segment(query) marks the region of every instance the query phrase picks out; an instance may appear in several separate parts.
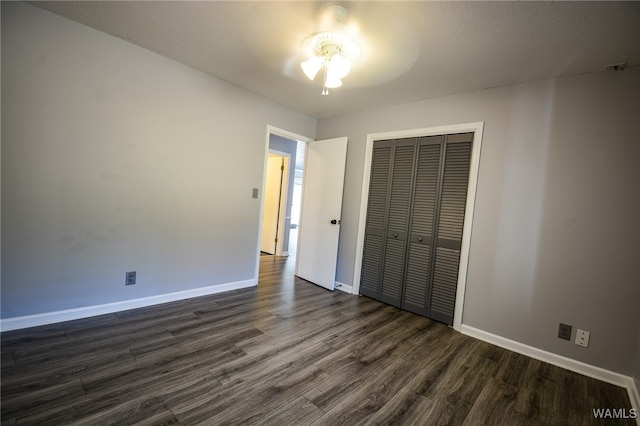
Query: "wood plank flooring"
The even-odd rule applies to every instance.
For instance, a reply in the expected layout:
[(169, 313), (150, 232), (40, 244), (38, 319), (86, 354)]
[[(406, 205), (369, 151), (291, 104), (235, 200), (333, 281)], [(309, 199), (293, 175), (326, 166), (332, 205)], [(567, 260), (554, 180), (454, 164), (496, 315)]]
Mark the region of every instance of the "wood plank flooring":
[(625, 389), (588, 378), (459, 334), (446, 326), (366, 298), (326, 290), (292, 276), (292, 260), (262, 255), (258, 287), (2, 334), (1, 425), (113, 424), (182, 425), (258, 424), (263, 425), (338, 425), (379, 424), (418, 425), (453, 424), (548, 425), (635, 424), (633, 420), (595, 420), (591, 408), (631, 408)]

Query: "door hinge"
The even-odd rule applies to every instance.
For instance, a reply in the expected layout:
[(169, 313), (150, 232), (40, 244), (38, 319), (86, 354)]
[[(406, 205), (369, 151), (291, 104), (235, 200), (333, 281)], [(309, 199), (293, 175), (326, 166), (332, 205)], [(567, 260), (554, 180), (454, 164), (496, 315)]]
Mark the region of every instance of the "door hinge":
[(283, 165), (281, 165), (281, 170), (284, 171), (285, 170), (285, 166)]
[(274, 241), (276, 244), (278, 242), (278, 238), (275, 238)]

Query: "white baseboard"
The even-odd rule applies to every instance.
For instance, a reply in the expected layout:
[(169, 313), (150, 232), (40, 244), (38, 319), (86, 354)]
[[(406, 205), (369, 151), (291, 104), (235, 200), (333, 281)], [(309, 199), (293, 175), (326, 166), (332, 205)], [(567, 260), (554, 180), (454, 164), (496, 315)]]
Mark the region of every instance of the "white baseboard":
[(0, 322), (0, 330), (4, 332), (14, 330), (78, 319), (121, 311), (176, 301), (234, 290), (254, 286), (258, 284), (256, 279), (239, 281), (204, 287), (159, 295), (104, 304), (25, 316), (1, 319)]
[[(630, 400), (632, 407), (636, 409), (639, 414), (640, 412), (640, 394), (637, 386), (635, 380), (631, 380), (631, 385), (627, 388)], [(636, 418), (636, 423), (640, 426), (640, 413)]]
[(495, 345), (562, 368), (615, 385), (623, 387), (627, 389), (632, 405), (636, 408), (640, 408), (638, 393), (633, 378), (569, 358), (546, 351), (518, 342), (491, 333), (463, 324), (460, 331), (461, 333)]
[(336, 281), (335, 286), (335, 288), (344, 292), (351, 294), (353, 294), (353, 288), (351, 285), (347, 285)]

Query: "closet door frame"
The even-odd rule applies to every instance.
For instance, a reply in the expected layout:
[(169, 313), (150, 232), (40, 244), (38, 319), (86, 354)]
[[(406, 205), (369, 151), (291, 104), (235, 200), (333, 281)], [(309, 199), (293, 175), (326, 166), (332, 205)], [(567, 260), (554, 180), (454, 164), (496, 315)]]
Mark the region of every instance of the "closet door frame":
[(362, 269), (362, 262), (367, 211), (372, 157), (373, 151), (373, 142), (379, 140), (397, 139), (474, 132), (473, 140), (469, 173), (469, 181), (465, 211), (460, 257), (453, 324), (453, 329), (461, 331), (470, 243), (473, 221), (480, 156), (484, 122), (475, 122), (455, 125), (368, 134), (366, 141), (361, 200), (353, 281), (353, 294), (359, 294)]

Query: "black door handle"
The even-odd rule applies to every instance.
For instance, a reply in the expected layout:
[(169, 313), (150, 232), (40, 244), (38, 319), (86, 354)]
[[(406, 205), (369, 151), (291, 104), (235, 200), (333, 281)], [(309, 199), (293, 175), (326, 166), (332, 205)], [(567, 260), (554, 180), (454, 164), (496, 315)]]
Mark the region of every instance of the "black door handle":
[(329, 222), (333, 225), (340, 224), (341, 222), (341, 221), (334, 219), (333, 219)]

